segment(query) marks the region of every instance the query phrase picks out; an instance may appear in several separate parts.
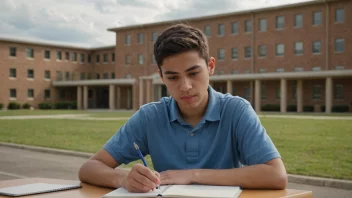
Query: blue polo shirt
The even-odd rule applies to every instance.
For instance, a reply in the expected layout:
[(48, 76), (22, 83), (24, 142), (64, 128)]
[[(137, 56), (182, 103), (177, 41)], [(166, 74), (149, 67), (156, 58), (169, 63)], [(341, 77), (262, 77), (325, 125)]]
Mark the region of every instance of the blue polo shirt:
[(209, 96), (209, 101), (205, 115), (196, 127), (192, 127), (181, 118), (176, 101), (171, 97), (163, 97), (159, 102), (155, 102), (144, 105), (108, 140), (104, 147), (119, 164), (127, 164), (132, 161), (140, 159), (133, 145), (133, 141), (137, 143), (143, 155), (150, 154), (155, 170), (159, 172), (167, 170), (200, 168), (205, 169), (223, 169), (236, 168), (242, 165), (247, 165), (262, 164), (274, 158), (280, 158), (280, 154), (267, 134), (258, 117), (248, 101), (240, 97), (217, 92), (209, 86), (208, 90)]

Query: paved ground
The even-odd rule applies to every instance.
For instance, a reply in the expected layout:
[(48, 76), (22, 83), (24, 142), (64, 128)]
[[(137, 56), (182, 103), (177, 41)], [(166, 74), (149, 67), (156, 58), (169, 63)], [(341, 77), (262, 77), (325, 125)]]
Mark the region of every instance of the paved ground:
[[(41, 177), (65, 179), (70, 179), (77, 180), (78, 178), (77, 173), (81, 164), (85, 162), (86, 158), (50, 154), (20, 149), (6, 147), (0, 146), (0, 180), (4, 180), (21, 178), (32, 177)], [(352, 190), (347, 190), (330, 188), (314, 186), (289, 183), (288, 188), (293, 188), (313, 191), (313, 198), (327, 198), (329, 197), (342, 198), (352, 197)]]

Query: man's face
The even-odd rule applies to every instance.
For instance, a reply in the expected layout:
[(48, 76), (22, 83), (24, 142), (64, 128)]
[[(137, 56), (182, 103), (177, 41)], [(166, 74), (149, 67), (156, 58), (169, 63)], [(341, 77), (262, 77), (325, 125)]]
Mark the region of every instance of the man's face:
[(210, 58), (208, 65), (206, 63), (204, 59), (200, 57), (198, 52), (194, 51), (190, 51), (179, 54), (165, 58), (161, 67), (162, 73), (163, 74), (161, 78), (166, 86), (170, 94), (177, 102), (181, 110), (192, 109), (199, 107), (204, 107), (207, 103), (208, 97), (208, 93), (207, 91), (209, 83), (209, 76), (214, 74), (215, 62), (214, 58)]

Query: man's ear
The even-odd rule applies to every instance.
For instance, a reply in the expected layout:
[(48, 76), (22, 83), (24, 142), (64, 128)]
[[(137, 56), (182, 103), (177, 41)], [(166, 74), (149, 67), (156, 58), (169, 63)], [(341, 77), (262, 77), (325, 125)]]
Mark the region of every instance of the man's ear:
[(209, 75), (212, 76), (214, 74), (215, 70), (215, 58), (214, 57), (210, 57), (209, 62), (208, 60)]

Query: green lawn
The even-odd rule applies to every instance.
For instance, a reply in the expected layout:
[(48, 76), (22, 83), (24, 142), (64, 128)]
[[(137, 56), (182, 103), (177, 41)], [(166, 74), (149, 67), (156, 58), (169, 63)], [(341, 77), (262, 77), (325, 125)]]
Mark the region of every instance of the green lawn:
[[(276, 145), (282, 156), (286, 166), (288, 173), (304, 175), (327, 177), (352, 180), (352, 124), (351, 120), (325, 120), (293, 119), (261, 118), (262, 122), (273, 141)], [(40, 120), (0, 120), (0, 141), (7, 142), (40, 146), (57, 148), (88, 152), (96, 152), (126, 121), (90, 121), (78, 120), (42, 119)], [(152, 165), (148, 156), (149, 165)]]

